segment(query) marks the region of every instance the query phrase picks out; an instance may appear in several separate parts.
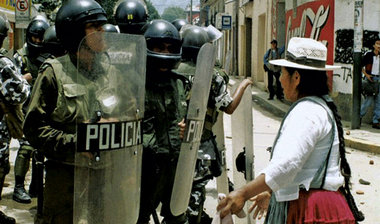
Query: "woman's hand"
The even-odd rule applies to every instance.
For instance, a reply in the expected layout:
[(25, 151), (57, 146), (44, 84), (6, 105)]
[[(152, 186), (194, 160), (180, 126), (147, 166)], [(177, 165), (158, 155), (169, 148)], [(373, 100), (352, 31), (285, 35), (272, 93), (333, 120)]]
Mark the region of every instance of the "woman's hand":
[(240, 190), (235, 190), (237, 191), (230, 192), (230, 193), (226, 198), (219, 202), (218, 207), (217, 205), (217, 210), (220, 211), (220, 215), (221, 219), (222, 219), (229, 214), (238, 214), (243, 208), (246, 200), (244, 196), (244, 193)]
[(250, 207), (248, 211), (250, 213), (255, 209), (253, 216), (254, 219), (256, 219), (258, 215), (258, 219), (262, 219), (261, 218), (266, 216), (266, 213), (269, 205), (271, 194), (267, 191), (265, 191), (249, 199), (251, 201), (253, 201), (253, 203)]

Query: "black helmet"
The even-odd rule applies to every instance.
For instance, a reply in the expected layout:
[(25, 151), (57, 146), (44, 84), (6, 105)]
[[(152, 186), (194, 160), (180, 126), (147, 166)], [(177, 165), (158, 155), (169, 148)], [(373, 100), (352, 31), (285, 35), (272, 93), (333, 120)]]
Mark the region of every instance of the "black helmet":
[[(181, 39), (178, 30), (169, 22), (165, 20), (157, 19), (159, 20), (154, 20), (147, 24), (142, 28), (147, 44), (147, 60), (148, 68), (165, 68), (172, 69), (177, 67), (181, 59)], [(161, 53), (153, 51), (155, 47), (156, 48), (162, 47), (165, 42), (171, 44), (169, 51), (169, 53)]]
[(109, 23), (105, 24), (102, 26), (104, 31), (107, 32), (119, 33), (119, 30), (112, 24), (107, 24)]
[(172, 24), (176, 27), (179, 32), (182, 27), (183, 26), (190, 23), (186, 22), (188, 21), (184, 19), (177, 19), (173, 21), (172, 20)]
[(0, 17), (0, 38), (3, 37), (3, 38), (7, 37), (9, 28), (9, 26), (5, 19), (1, 16)]
[(146, 24), (147, 18), (147, 13), (146, 9), (143, 4), (143, 3), (138, 0), (125, 0), (119, 4), (116, 10), (115, 17), (115, 19), (119, 27), (121, 33), (140, 34), (142, 33), (141, 28)]
[(65, 54), (65, 51), (62, 45), (58, 40), (56, 35), (56, 31), (55, 26), (50, 26), (45, 32), (43, 37), (43, 41), (44, 51), (56, 57), (57, 57), (61, 56)]
[[(50, 25), (45, 21), (40, 19), (35, 19), (37, 20), (32, 20), (29, 24), (26, 30), (26, 41), (29, 55), (37, 55), (42, 52), (41, 51), (43, 48), (42, 42), (45, 31), (49, 28)], [(33, 37), (34, 37), (38, 38), (41, 42), (34, 42), (32, 38)]]
[(34, 16), (31, 20), (32, 21), (37, 20), (41, 20), (47, 23), (49, 23), (48, 19), (44, 16), (42, 15), (38, 15)]
[(65, 49), (71, 52), (77, 52), (80, 42), (85, 36), (85, 24), (92, 22), (97, 22), (103, 24), (107, 22), (106, 14), (104, 10), (96, 1), (92, 0), (69, 0), (61, 7), (57, 13), (55, 22), (57, 35), (58, 38), (63, 45)]
[(196, 26), (192, 26), (183, 31), (182, 36), (183, 40), (182, 47), (182, 58), (187, 61), (191, 61), (196, 62), (196, 59), (200, 49), (205, 43), (209, 42), (209, 38), (207, 32), (203, 29), (200, 27)]

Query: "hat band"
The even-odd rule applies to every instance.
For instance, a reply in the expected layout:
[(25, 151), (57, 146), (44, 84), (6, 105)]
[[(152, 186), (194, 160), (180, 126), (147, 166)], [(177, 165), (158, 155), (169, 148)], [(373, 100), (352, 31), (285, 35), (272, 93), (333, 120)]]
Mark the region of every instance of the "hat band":
[(288, 51), (287, 50), (286, 59), (286, 60), (302, 65), (315, 67), (320, 68), (325, 68), (326, 64), (326, 61), (324, 61), (313, 59), (307, 58), (306, 56), (298, 57), (294, 56), (293, 54)]

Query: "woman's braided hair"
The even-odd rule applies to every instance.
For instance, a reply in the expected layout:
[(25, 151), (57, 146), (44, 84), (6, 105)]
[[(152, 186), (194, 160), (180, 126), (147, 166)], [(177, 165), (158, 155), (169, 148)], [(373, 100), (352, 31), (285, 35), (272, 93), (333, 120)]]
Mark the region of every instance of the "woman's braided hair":
[[(287, 67), (285, 67), (289, 74), (293, 75), (296, 70), (297, 70), (301, 77), (300, 82), (297, 88), (299, 92), (299, 95), (306, 96), (317, 96), (323, 99), (322, 95), (328, 95), (329, 91), (327, 80), (327, 76), (325, 71), (311, 70), (298, 69)], [(340, 165), (341, 174), (344, 176), (344, 188), (349, 190), (350, 185), (351, 171), (349, 164), (346, 158), (346, 154), (343, 128), (340, 115), (338, 113), (336, 105), (332, 101), (328, 102), (325, 101), (328, 106), (331, 110), (333, 112), (337, 127), (338, 131), (339, 141)]]
[(351, 193), (350, 188), (351, 169), (346, 157), (344, 134), (341, 119), (336, 106), (333, 101), (326, 101), (323, 96), (328, 94), (329, 90), (327, 80), (327, 76), (325, 71), (311, 70), (307, 70), (284, 67), (292, 76), (296, 70), (297, 70), (300, 75), (300, 82), (297, 88), (300, 96), (315, 96), (319, 97), (324, 100), (333, 113), (337, 127), (338, 131), (339, 142), (340, 164), (340, 169), (341, 173), (344, 178), (344, 186), (340, 188), (340, 190), (344, 196), (357, 222), (358, 221), (363, 221), (365, 217), (361, 211), (357, 207), (354, 199)]

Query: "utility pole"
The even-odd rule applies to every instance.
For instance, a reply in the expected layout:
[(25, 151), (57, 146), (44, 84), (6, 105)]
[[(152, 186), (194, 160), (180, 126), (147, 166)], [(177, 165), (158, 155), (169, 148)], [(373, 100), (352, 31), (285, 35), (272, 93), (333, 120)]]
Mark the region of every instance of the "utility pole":
[(361, 53), (363, 42), (363, 0), (355, 0), (354, 15), (354, 47), (353, 60), (354, 58), (353, 75), (352, 107), (351, 120), (351, 129), (356, 129), (360, 128), (360, 115), (361, 95), (360, 91), (361, 87), (361, 83), (362, 69), (361, 65), (362, 57)]
[(237, 76), (238, 74), (238, 35), (238, 26), (239, 4), (240, 0), (235, 0), (234, 4), (234, 9), (235, 19), (233, 19), (233, 75)]
[(193, 24), (193, 17), (192, 19), (193, 15), (192, 16), (193, 12), (193, 0), (190, 0), (190, 22), (189, 20), (190, 24)]

